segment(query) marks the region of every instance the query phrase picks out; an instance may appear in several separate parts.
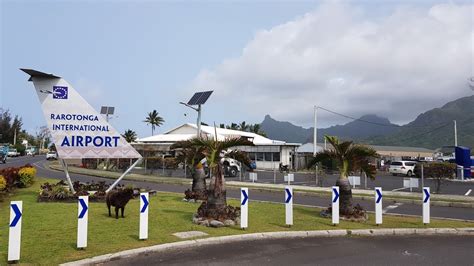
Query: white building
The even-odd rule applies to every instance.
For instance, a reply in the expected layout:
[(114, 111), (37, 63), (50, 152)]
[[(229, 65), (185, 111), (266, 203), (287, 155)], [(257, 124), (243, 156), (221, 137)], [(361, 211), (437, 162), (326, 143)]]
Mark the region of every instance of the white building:
[[(222, 140), (229, 138), (243, 137), (248, 139), (253, 142), (255, 146), (251, 146), (239, 147), (239, 149), (248, 153), (251, 160), (255, 161), (258, 169), (269, 169), (278, 168), (280, 162), (293, 168), (293, 164), (295, 157), (295, 149), (302, 144), (296, 143), (287, 143), (283, 141), (273, 140), (254, 133), (220, 128), (201, 125), (201, 137), (215, 138), (217, 133), (217, 139)], [(162, 134), (152, 136), (139, 139), (132, 144), (144, 157), (170, 153), (170, 146), (178, 141), (188, 140), (197, 136), (197, 128), (196, 124), (187, 123), (170, 130)]]

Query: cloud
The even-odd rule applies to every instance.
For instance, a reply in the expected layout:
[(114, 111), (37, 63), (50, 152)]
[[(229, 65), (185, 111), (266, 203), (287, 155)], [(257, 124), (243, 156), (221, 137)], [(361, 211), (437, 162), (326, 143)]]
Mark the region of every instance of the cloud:
[[(420, 113), (462, 96), (472, 94), (466, 85), (466, 78), (473, 76), (473, 41), (474, 35), (473, 6), (449, 4), (436, 5), (429, 8), (409, 7), (397, 7), (385, 17), (370, 17), (368, 11), (358, 6), (339, 3), (325, 3), (313, 11), (295, 19), (267, 30), (260, 30), (244, 48), (240, 57), (227, 59), (212, 69), (203, 69), (192, 82), (192, 88), (215, 88), (214, 99), (220, 102), (215, 109), (225, 109), (226, 113), (235, 112), (239, 115), (228, 115), (234, 119), (261, 120), (266, 113), (282, 120), (287, 120), (309, 126), (312, 120), (312, 107), (318, 105), (339, 112), (357, 116), (372, 113), (384, 116), (395, 122), (402, 123), (412, 120)], [(333, 115), (321, 113), (321, 117), (326, 125), (342, 121)]]

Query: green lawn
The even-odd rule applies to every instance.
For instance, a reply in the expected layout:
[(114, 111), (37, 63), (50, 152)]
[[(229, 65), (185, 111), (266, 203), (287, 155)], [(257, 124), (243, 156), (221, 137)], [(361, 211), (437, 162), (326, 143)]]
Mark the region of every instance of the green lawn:
[[(37, 196), (40, 184), (47, 181), (54, 182), (58, 180), (37, 179), (36, 184), (29, 188), (17, 190), (15, 195), (10, 200), (23, 200), (23, 213), (21, 259), (21, 263), (29, 263), (50, 265), (128, 249), (177, 241), (181, 240), (171, 235), (171, 233), (195, 230), (203, 231), (214, 236), (271, 231), (338, 229), (390, 228), (399, 227), (425, 227), (422, 223), (421, 218), (412, 218), (385, 216), (383, 226), (375, 227), (373, 215), (367, 223), (343, 222), (337, 227), (331, 226), (331, 220), (319, 217), (319, 209), (294, 206), (294, 226), (290, 228), (285, 227), (285, 212), (283, 204), (249, 202), (249, 228), (244, 232), (238, 227), (214, 229), (195, 225), (190, 221), (192, 216), (199, 204), (187, 203), (182, 201), (182, 195), (171, 193), (160, 193), (156, 196), (150, 196), (149, 223), (149, 239), (145, 241), (138, 241), (139, 211), (139, 199), (132, 200), (127, 206), (124, 219), (109, 218), (105, 203), (90, 203), (88, 246), (86, 250), (76, 250), (77, 203), (37, 203)], [(0, 265), (5, 264), (7, 259), (9, 211), (9, 199), (0, 203)], [(474, 227), (474, 223), (442, 220), (433, 220), (429, 227)], [(238, 205), (238, 201), (230, 200), (231, 205)]]

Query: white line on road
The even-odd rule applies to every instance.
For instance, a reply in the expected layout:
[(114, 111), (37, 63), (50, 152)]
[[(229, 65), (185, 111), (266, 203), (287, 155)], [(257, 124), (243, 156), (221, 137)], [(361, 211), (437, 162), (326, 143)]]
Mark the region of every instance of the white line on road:
[(391, 210), (395, 209), (404, 204), (402, 203), (395, 203), (394, 205), (390, 205), (383, 209), (382, 213), (386, 213)]
[(472, 189), (469, 189), (465, 194), (465, 196), (469, 196), (472, 191)]
[(391, 191), (397, 191), (407, 189), (404, 187), (400, 188), (394, 189)]

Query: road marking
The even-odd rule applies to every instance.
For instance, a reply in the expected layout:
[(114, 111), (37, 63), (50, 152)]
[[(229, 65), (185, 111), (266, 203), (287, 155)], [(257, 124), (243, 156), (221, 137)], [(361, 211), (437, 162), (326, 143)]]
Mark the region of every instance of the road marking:
[(472, 191), (472, 189), (469, 189), (465, 194), (465, 196), (469, 196)]
[(401, 188), (394, 189), (391, 191), (398, 191), (403, 190), (408, 188), (403, 187)]
[(382, 213), (386, 213), (391, 210), (395, 209), (404, 204), (402, 203), (395, 203), (394, 205), (390, 205), (383, 209)]

